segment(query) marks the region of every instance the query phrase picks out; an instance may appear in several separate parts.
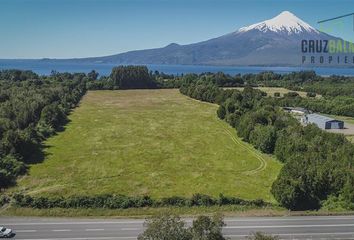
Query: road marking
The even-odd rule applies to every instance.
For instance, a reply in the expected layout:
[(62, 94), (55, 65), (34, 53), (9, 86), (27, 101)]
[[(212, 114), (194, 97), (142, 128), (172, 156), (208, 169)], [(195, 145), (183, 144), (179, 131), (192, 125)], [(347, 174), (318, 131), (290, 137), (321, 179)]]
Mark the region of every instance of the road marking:
[[(287, 217), (281, 218), (283, 217), (271, 218), (256, 218), (252, 219), (248, 218), (242, 219), (243, 218), (237, 219), (225, 219), (224, 222), (248, 222), (279, 221), (320, 221), (343, 220), (353, 220), (354, 222), (354, 216), (350, 216), (346, 217)], [(0, 225), (20, 226), (35, 225), (80, 225), (103, 224), (140, 224), (144, 223), (144, 220), (128, 221), (109, 221), (105, 222), (105, 221), (83, 222), (70, 222), (72, 221), (66, 222), (37, 222), (31, 223), (27, 222), (25, 223), (2, 223), (0, 219)], [(192, 220), (190, 219), (184, 219), (188, 222), (192, 222)]]
[(127, 221), (121, 222), (113, 221), (103, 222), (105, 221), (97, 222), (70, 222), (72, 221), (64, 222), (47, 222), (29, 223), (0, 223), (3, 225), (19, 226), (34, 225), (81, 225), (100, 224), (143, 224), (144, 222), (144, 220), (138, 220), (136, 221)]
[(104, 231), (106, 229), (85, 229), (85, 231)]
[(141, 228), (121, 228), (121, 230), (126, 231), (124, 230), (130, 231), (141, 230)]
[(318, 217), (308, 217), (302, 218), (296, 217), (292, 218), (287, 217), (281, 218), (263, 218), (263, 217), (259, 219), (255, 218), (256, 219), (246, 219), (248, 218), (242, 219), (227, 219), (223, 221), (226, 222), (251, 222), (276, 221), (322, 221), (341, 220), (353, 220), (354, 222), (354, 216), (349, 216), (351, 217), (332, 217), (328, 218)]
[(51, 231), (56, 232), (69, 232), (73, 230), (68, 229), (56, 229)]
[(16, 233), (26, 233), (37, 232), (37, 230), (17, 230)]
[(21, 239), (24, 240), (108, 240), (125, 239), (137, 239), (137, 237), (83, 237), (85, 238), (79, 237), (81, 238), (51, 238), (37, 239), (39, 238), (33, 239)]
[(324, 224), (322, 225), (277, 225), (259, 226), (255, 226), (257, 225), (251, 226), (228, 226), (222, 228), (226, 229), (240, 229), (259, 228), (303, 228), (322, 227), (354, 227), (354, 224)]
[[(354, 232), (329, 232), (325, 233), (266, 233), (269, 234), (280, 236), (300, 236), (317, 235), (353, 235), (354, 233)], [(245, 237), (250, 235), (242, 234), (226, 234), (225, 237)]]

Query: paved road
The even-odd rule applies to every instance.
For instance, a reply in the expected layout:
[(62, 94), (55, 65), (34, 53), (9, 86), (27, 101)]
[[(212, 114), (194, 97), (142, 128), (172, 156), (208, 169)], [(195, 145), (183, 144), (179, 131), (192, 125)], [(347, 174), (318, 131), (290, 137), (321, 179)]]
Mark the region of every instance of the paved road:
[[(121, 219), (117, 220), (105, 219), (65, 219), (59, 218), (55, 219), (45, 218), (10, 218), (0, 217), (0, 224), (14, 229), (17, 234), (15, 239), (23, 239), (32, 240), (36, 239), (57, 240), (107, 240), (136, 239), (139, 233), (143, 231), (143, 220)], [(354, 216), (316, 217), (306, 216), (308, 217), (276, 217), (272, 218), (268, 217), (240, 218), (226, 218), (225, 221), (227, 225), (223, 230), (226, 236), (232, 239), (244, 239), (250, 232), (261, 231), (277, 235), (282, 239), (354, 239)], [(188, 223), (192, 221), (187, 219)]]

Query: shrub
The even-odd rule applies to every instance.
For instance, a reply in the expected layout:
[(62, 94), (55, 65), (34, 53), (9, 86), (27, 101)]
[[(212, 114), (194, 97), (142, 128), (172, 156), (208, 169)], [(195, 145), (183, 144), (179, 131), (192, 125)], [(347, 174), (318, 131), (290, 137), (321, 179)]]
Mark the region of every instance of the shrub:
[(207, 195), (199, 194), (194, 194), (191, 199), (191, 205), (194, 206), (209, 206), (214, 205), (216, 204), (216, 200)]
[(175, 196), (171, 197), (163, 198), (161, 201), (161, 205), (164, 206), (185, 206), (190, 204), (188, 199), (181, 197), (178, 196)]
[(190, 199), (182, 197), (176, 196), (160, 199), (162, 200), (155, 200), (148, 196), (137, 196), (133, 197), (122, 195), (108, 195), (86, 196), (71, 196), (66, 198), (62, 197), (36, 197), (20, 194), (15, 194), (13, 197), (15, 205), (22, 207), (26, 207), (42, 209), (53, 208), (96, 208), (119, 209), (151, 207), (168, 206), (201, 206), (224, 205), (245, 205), (261, 207), (268, 205), (262, 200), (245, 200), (233, 197), (227, 197), (221, 194), (218, 199), (202, 194), (194, 194)]
[(224, 106), (222, 105), (220, 105), (217, 111), (217, 114), (220, 119), (224, 119), (226, 114), (226, 110)]
[(0, 207), (1, 207), (6, 204), (10, 202), (10, 198), (6, 195), (1, 195), (0, 198)]

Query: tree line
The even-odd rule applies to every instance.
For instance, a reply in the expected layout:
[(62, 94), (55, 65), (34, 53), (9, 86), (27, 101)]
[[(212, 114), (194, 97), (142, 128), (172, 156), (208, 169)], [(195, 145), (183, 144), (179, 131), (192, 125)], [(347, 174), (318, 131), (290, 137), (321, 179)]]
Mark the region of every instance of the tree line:
[(14, 184), (17, 177), (25, 173), (27, 169), (27, 164), (40, 161), (42, 156), (42, 141), (52, 135), (61, 130), (62, 126), (68, 121), (67, 116), (72, 108), (76, 106), (86, 91), (85, 78), (87, 78), (85, 74), (74, 74), (66, 73), (62, 74), (54, 72), (49, 76), (39, 76), (31, 71), (9, 70), (0, 71), (0, 190)]
[[(278, 97), (278, 104), (282, 106), (292, 106), (303, 107), (313, 111), (327, 114), (340, 115), (354, 117), (354, 77), (334, 76), (325, 77), (319, 76), (313, 71), (301, 71), (285, 74), (279, 74), (272, 72), (263, 72), (256, 74), (239, 74), (232, 76), (222, 73), (215, 73), (189, 74), (162, 79), (157, 74), (156, 76), (161, 87), (166, 88), (181, 88), (184, 84), (197, 79), (202, 79), (219, 87), (254, 87), (258, 86), (273, 87), (283, 87), (295, 91), (303, 91), (307, 92), (307, 98), (302, 98), (295, 92), (291, 92), (285, 95), (286, 98), (279, 98), (281, 93), (276, 93), (274, 97)], [(320, 98), (315, 98), (317, 94), (323, 96)]]
[[(213, 197), (203, 194), (195, 194), (190, 198), (178, 196), (167, 197), (160, 199), (154, 199), (149, 196), (131, 196), (107, 194), (92, 196), (76, 196), (76, 195), (65, 197), (60, 196), (54, 197), (36, 197), (20, 194), (15, 194), (13, 197), (13, 201), (16, 206), (22, 207), (42, 209), (57, 208), (96, 208), (119, 209), (151, 207), (167, 207), (176, 206), (180, 207), (211, 206), (219, 206), (232, 205), (245, 206), (262, 207), (271, 206), (271, 204), (267, 203), (260, 199), (256, 200), (246, 200), (234, 197), (226, 196), (220, 194), (219, 197)], [(6, 204), (6, 201), (11, 201), (9, 197), (2, 199)]]
[(110, 76), (106, 77), (101, 77), (98, 81), (94, 79), (88, 83), (88, 90), (106, 90), (129, 89), (154, 89), (159, 87), (158, 83), (155, 81), (156, 77), (146, 66), (141, 66), (130, 65), (126, 66), (118, 66), (113, 68)]
[[(180, 89), (181, 93), (200, 100), (219, 104), (217, 115), (226, 121), (237, 130), (237, 134), (245, 141), (250, 143), (262, 152), (275, 155), (284, 165), (277, 179), (272, 186), (271, 192), (281, 205), (292, 210), (318, 209), (322, 206), (332, 207), (341, 206), (350, 209), (354, 209), (354, 173), (353, 169), (354, 157), (354, 146), (342, 135), (324, 132), (315, 125), (301, 126), (297, 120), (281, 109), (283, 98), (266, 97), (265, 93), (247, 86), (243, 91), (232, 89), (222, 90), (212, 81), (206, 81), (202, 78), (191, 81), (186, 81)], [(330, 205), (326, 200), (331, 200)]]

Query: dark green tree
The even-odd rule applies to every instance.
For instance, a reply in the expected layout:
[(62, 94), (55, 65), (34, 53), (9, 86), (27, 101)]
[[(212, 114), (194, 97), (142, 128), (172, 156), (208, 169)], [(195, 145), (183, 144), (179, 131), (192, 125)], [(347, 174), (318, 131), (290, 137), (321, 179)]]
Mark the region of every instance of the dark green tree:
[(138, 236), (138, 240), (191, 240), (191, 235), (185, 224), (178, 216), (172, 215), (164, 214), (147, 219), (144, 224), (146, 229), (143, 233)]
[(212, 218), (207, 216), (198, 216), (196, 220), (194, 220), (191, 229), (192, 236), (192, 240), (225, 240), (222, 233), (222, 229), (225, 225), (223, 218), (221, 215), (214, 215)]
[(226, 114), (226, 110), (224, 106), (222, 105), (220, 105), (217, 111), (217, 114), (220, 119), (224, 119)]
[(257, 125), (254, 129), (250, 134), (250, 143), (251, 143), (258, 149), (263, 152), (268, 154), (273, 153), (276, 141), (276, 131), (274, 127), (270, 126)]

